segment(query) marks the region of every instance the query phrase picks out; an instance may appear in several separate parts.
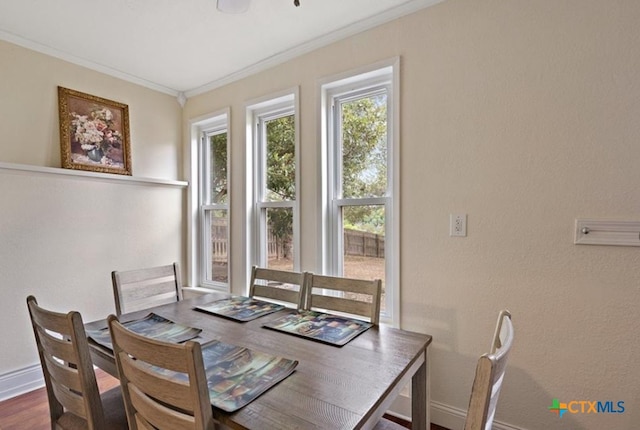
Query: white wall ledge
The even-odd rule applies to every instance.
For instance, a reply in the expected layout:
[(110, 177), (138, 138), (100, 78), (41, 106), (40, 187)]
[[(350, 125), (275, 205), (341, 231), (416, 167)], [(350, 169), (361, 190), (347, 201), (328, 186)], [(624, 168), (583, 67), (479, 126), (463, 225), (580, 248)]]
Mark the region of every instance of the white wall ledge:
[(187, 181), (168, 180), (152, 178), (144, 178), (125, 175), (102, 173), (50, 167), (17, 164), (0, 162), (0, 172), (5, 171), (12, 173), (26, 174), (27, 173), (33, 174), (56, 175), (67, 176), (92, 180), (123, 183), (134, 185), (153, 185), (177, 187), (185, 188), (189, 185)]

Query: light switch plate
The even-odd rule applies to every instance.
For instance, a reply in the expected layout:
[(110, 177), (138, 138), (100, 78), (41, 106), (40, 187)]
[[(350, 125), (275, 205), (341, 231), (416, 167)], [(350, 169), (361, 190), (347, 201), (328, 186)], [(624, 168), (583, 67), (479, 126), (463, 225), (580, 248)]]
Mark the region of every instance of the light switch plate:
[(467, 235), (466, 227), (467, 223), (467, 214), (450, 214), (450, 236), (463, 237)]

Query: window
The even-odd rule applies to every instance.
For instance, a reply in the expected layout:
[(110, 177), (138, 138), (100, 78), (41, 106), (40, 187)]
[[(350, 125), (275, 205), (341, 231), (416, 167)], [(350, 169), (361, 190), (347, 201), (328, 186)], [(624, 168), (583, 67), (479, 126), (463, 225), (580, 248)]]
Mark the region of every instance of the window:
[(396, 308), (398, 292), (397, 283), (399, 259), (398, 251), (397, 198), (398, 180), (394, 178), (395, 145), (394, 124), (398, 108), (394, 88), (397, 63), (385, 67), (330, 82), (322, 85), (324, 109), (324, 171), (326, 179), (323, 267), (326, 273), (341, 276), (366, 279), (383, 279), (383, 291), (381, 307), (383, 320), (397, 325), (398, 317)]
[(198, 152), (199, 180), (199, 193), (198, 234), (199, 238), (198, 255), (200, 279), (198, 284), (227, 291), (229, 287), (229, 205), (228, 168), (229, 164), (228, 155), (228, 123), (227, 114), (214, 117), (199, 127), (199, 148)]
[(253, 173), (252, 208), (252, 225), (250, 238), (251, 264), (274, 269), (289, 270), (297, 270), (299, 266), (299, 231), (297, 196), (298, 185), (297, 168), (298, 164), (295, 95), (290, 94), (250, 106), (249, 109), (253, 134), (250, 141), (253, 157), (251, 167)]

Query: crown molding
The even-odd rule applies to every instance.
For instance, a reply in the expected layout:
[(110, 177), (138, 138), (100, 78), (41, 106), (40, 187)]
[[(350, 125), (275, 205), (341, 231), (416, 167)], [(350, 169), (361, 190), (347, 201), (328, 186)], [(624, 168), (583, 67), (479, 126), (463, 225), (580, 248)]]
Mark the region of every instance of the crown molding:
[(268, 58), (222, 78), (201, 86), (184, 92), (185, 96), (189, 98), (221, 87), (294, 59), (300, 56), (362, 32), (423, 9), (445, 1), (446, 0), (419, 0), (407, 3), (372, 17), (357, 22), (310, 41)]
[(163, 93), (178, 97), (179, 91), (151, 82), (142, 78), (125, 73), (111, 67), (80, 58), (60, 50), (33, 41), (2, 30), (0, 30), (0, 39), (31, 50), (89, 69), (151, 89)]

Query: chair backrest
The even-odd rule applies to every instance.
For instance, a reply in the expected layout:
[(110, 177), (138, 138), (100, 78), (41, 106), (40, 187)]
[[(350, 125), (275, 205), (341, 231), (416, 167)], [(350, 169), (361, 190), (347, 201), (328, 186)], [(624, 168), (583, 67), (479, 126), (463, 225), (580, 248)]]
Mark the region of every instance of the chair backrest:
[(368, 280), (310, 274), (306, 294), (306, 309), (336, 311), (360, 317), (368, 318), (371, 323), (378, 324), (379, 320), (381, 296), (381, 280)]
[(305, 292), (305, 285), (308, 274), (304, 273), (263, 268), (261, 268), (253, 265), (252, 270), (248, 296), (253, 297), (270, 299), (271, 301), (282, 302), (283, 305), (292, 304), (298, 309), (304, 308)]
[(178, 262), (170, 265), (124, 271), (112, 271), (112, 279), (116, 311), (117, 315), (182, 300), (181, 280)]
[[(215, 429), (200, 344), (190, 341), (180, 344), (166, 343), (136, 334), (122, 325), (114, 315), (109, 315), (108, 320), (116, 363), (123, 392), (123, 397), (130, 429), (185, 429), (210, 430)], [(181, 373), (185, 378), (167, 377), (167, 371)]]
[(491, 430), (500, 391), (503, 381), (509, 354), (513, 345), (514, 331), (510, 311), (504, 310), (500, 312), (491, 346), (490, 352), (481, 356), (478, 361), (470, 399), (469, 408), (465, 423), (464, 430)]
[[(27, 303), (46, 385), (52, 428), (60, 428), (63, 421), (77, 421), (77, 416), (85, 420), (89, 429), (106, 429), (104, 413), (81, 315), (77, 312), (59, 313), (47, 310), (39, 306), (34, 296), (28, 296)], [(68, 417), (71, 413), (76, 417)]]

